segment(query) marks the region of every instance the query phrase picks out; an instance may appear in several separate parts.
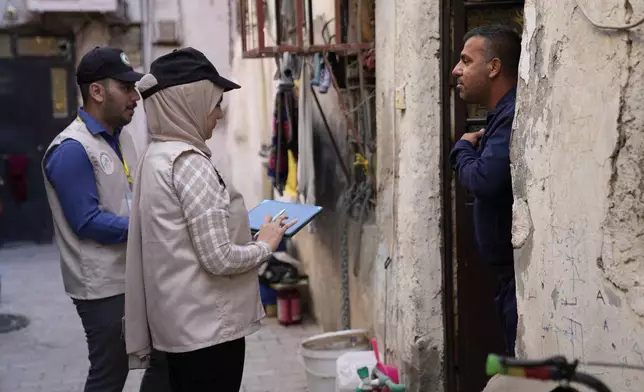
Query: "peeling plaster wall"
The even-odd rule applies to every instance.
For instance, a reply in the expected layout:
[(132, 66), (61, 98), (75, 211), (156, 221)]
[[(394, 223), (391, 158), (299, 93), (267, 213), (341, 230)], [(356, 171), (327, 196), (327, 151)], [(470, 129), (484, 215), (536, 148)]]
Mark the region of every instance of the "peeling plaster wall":
[[(410, 391), (443, 391), (443, 335), (441, 229), (441, 168), (440, 25), (441, 3), (418, 0), (379, 0), (376, 7), (377, 92), (378, 160), (378, 221), (381, 239), (374, 272), (376, 285), (376, 328), (381, 352), (386, 352), (386, 360), (399, 366)], [(398, 111), (394, 104), (398, 90), (399, 100), (405, 108)], [(388, 268), (383, 267), (389, 256), (392, 260)]]
[[(644, 155), (644, 52), (642, 27), (626, 32), (602, 30), (590, 24), (574, 0), (527, 0), (526, 4), (519, 92), (511, 155), (515, 200), (513, 242), (520, 247), (517, 262), (519, 325), (517, 348), (521, 356), (535, 358), (558, 353), (585, 361), (603, 361), (644, 365)], [(617, 24), (627, 22), (632, 12), (630, 2), (622, 0), (600, 0), (585, 3), (594, 19)], [(644, 374), (632, 371), (594, 368), (614, 391), (640, 391), (644, 389)], [(639, 1), (632, 4), (637, 19), (644, 11), (644, 2)]]

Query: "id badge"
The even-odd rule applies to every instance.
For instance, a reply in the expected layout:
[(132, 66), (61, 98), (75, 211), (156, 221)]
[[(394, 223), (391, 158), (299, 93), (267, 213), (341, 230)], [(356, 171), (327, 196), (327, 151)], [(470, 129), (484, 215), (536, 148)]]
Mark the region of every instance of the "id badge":
[(132, 208), (132, 193), (133, 192), (129, 191), (125, 193), (127, 194), (125, 195), (128, 208), (128, 211), (131, 212)]

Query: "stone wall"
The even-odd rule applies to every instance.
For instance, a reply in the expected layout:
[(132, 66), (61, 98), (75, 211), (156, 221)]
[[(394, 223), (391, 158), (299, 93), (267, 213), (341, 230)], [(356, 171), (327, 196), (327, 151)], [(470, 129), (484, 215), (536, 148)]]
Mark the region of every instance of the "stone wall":
[[(517, 281), (519, 313), (518, 352), (520, 356), (536, 358), (559, 353), (583, 361), (601, 361), (644, 365), (644, 175), (644, 64), (643, 36), (641, 27), (625, 31), (601, 29), (592, 25), (584, 14), (604, 23), (624, 24), (639, 17), (644, 10), (642, 2), (603, 0), (592, 2), (530, 0), (526, 2), (519, 91), (511, 157), (515, 197), (514, 242), (520, 248), (517, 263)], [(593, 368), (616, 391), (641, 391), (644, 387), (644, 376), (641, 372)]]
[[(418, 0), (382, 0), (377, 2), (376, 11), (377, 74), (378, 192), (377, 222), (380, 229), (381, 240), (374, 268), (376, 287), (376, 328), (381, 353), (386, 353), (387, 362), (398, 365), (410, 391), (443, 391), (443, 320), (442, 297), (441, 170), (440, 27), (441, 3)], [(392, 260), (385, 269), (388, 258)]]

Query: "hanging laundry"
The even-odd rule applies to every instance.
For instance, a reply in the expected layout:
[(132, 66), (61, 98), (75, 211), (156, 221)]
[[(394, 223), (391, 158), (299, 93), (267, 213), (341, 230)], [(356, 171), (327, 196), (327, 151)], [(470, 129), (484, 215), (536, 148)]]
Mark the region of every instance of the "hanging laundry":
[(313, 86), (318, 86), (318, 89), (321, 94), (326, 94), (331, 84), (331, 74), (332, 70), (328, 69), (325, 63), (324, 59), (323, 54), (315, 53), (313, 62), (314, 66), (313, 77), (309, 83)]
[(313, 142), (312, 92), (310, 87), (312, 70), (308, 65), (304, 65), (301, 75), (301, 79), (300, 86), (306, 86), (300, 89), (298, 107), (299, 156), (297, 174), (297, 183), (300, 202), (304, 204), (315, 205), (316, 201), (315, 196), (315, 172)]
[(14, 200), (17, 204), (21, 204), (27, 201), (27, 178), (29, 163), (29, 158), (24, 155), (11, 155), (6, 158), (6, 165), (7, 177), (10, 190)]
[(298, 118), (296, 107), (296, 102), (293, 95), (293, 84), (280, 84), (277, 90), (275, 106), (273, 117), (272, 151), (269, 159), (268, 174), (273, 180), (273, 184), (281, 196), (285, 187), (288, 175), (288, 152), (290, 151), (296, 161), (298, 158)]
[(320, 75), (323, 64), (322, 58), (320, 53), (315, 53), (313, 59), (313, 77), (310, 82), (312, 86), (319, 86), (320, 84)]
[(319, 90), (320, 94), (325, 94), (327, 93), (331, 83), (331, 75), (327, 67), (325, 66), (324, 66), (321, 71)]

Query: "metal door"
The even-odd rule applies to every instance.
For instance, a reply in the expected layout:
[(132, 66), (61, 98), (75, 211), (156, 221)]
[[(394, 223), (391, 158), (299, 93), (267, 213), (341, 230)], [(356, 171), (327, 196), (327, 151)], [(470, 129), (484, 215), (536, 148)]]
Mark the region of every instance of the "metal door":
[(455, 81), (450, 72), (458, 62), (465, 32), (477, 26), (496, 23), (511, 25), (521, 32), (523, 7), (523, 1), (480, 1), (444, 0), (442, 29), (443, 61), (443, 146), (443, 176), (445, 259), (445, 311), (447, 365), (446, 390), (467, 392), (482, 390), (488, 381), (485, 371), (485, 361), (488, 353), (504, 353), (504, 340), (502, 330), (493, 301), (497, 287), (496, 278), (479, 259), (473, 229), (473, 196), (459, 184), (449, 164), (449, 154), (453, 145), (465, 132), (479, 129), (485, 126), (486, 108), (476, 105), (467, 105), (459, 99), (455, 89)]
[(0, 243), (24, 241), (51, 242), (53, 233), (51, 214), (47, 202), (41, 168), (43, 153), (55, 135), (67, 126), (76, 114), (76, 94), (73, 73), (72, 39), (67, 37), (29, 36), (4, 35), (4, 42), (10, 42), (10, 51), (5, 50), (0, 60), (0, 201), (2, 208), (0, 215)]

